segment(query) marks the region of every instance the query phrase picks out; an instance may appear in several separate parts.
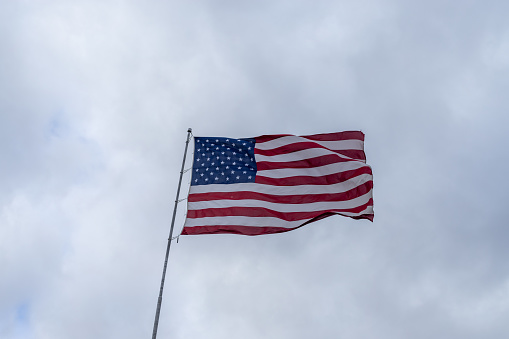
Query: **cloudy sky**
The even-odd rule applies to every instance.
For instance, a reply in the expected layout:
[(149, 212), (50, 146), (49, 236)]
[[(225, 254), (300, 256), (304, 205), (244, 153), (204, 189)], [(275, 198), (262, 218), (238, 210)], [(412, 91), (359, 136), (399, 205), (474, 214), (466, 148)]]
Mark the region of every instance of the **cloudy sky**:
[[(507, 151), (509, 118), (509, 3), (505, 1), (406, 1), (402, 0), (260, 1), (9, 0), (0, 2), (0, 339), (150, 338), (187, 127), (198, 136), (250, 137), (274, 133), (308, 134), (361, 129), (366, 135), (366, 155), (374, 173), (375, 222), (357, 221), (335, 216), (285, 234), (251, 237), (230, 235), (184, 236), (172, 244), (158, 338), (292, 338), (377, 338), (381, 339), (434, 338), (500, 338), (509, 337), (509, 257), (507, 217), (509, 156)], [(177, 217), (176, 232), (183, 226), (183, 203)], [(190, 178), (184, 177), (184, 196)]]

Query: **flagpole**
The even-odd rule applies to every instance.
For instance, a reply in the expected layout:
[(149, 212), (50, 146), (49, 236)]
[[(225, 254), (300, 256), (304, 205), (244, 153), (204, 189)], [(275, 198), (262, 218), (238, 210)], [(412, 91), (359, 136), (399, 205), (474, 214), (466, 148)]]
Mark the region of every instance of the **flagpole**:
[(165, 259), (163, 269), (161, 282), (160, 289), (156, 311), (153, 330), (152, 339), (156, 339), (159, 320), (160, 312), (162, 301), (162, 297), (164, 285), (168, 259), (172, 238), (178, 202), (179, 202), (179, 195), (183, 176), (186, 157), (188, 147), (192, 130), (190, 127), (187, 132), (188, 132), (186, 141), (185, 148), (180, 175), (177, 191), (174, 207), (169, 236), (166, 251)]

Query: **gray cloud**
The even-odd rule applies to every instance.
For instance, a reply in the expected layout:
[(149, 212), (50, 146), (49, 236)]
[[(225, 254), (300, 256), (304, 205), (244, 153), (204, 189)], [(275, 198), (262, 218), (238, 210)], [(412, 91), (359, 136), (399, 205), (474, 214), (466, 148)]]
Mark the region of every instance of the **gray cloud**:
[[(361, 128), (366, 134), (366, 153), (375, 175), (375, 223), (332, 217), (286, 234), (259, 237), (223, 236), (182, 237), (172, 248), (159, 330), (159, 337), (205, 338), (338, 338), (501, 338), (508, 334), (509, 293), (504, 204), (508, 199), (506, 144), (509, 30), (506, 3), (494, 1), (457, 4), (451, 1), (421, 3), (367, 0), (353, 3), (344, 1), (304, 2), (159, 2), (49, 1), (39, 4), (0, 4), (0, 183), (0, 338), (135, 338), (151, 335), (160, 277), (186, 129), (192, 127), (196, 135), (246, 137), (274, 133), (308, 134)], [(178, 215), (177, 230), (182, 226), (183, 203)]]

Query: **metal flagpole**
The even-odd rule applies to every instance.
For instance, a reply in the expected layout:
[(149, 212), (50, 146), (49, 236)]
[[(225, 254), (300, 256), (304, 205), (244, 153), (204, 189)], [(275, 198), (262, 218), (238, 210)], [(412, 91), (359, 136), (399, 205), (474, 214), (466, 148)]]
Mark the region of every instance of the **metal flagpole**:
[(159, 320), (160, 311), (162, 302), (162, 297), (164, 285), (167, 266), (172, 237), (176, 215), (177, 207), (179, 200), (179, 196), (184, 169), (187, 151), (192, 129), (188, 127), (188, 131), (183, 159), (177, 191), (176, 197), (169, 235), (166, 252), (161, 282), (160, 289), (155, 317), (153, 330), (152, 339), (156, 339)]

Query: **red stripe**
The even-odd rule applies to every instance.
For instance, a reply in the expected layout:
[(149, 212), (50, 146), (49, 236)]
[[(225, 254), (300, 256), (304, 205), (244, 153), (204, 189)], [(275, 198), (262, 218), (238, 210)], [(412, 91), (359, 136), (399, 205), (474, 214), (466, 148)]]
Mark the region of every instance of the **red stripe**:
[(307, 168), (318, 167), (335, 163), (345, 162), (352, 161), (351, 159), (347, 159), (342, 157), (335, 154), (327, 154), (329, 155), (318, 156), (318, 157), (302, 160), (293, 161), (285, 162), (280, 162), (260, 161), (256, 163), (257, 169), (259, 171), (276, 169), (287, 168)]
[(295, 228), (271, 227), (254, 227), (250, 226), (230, 225), (216, 225), (214, 226), (206, 226), (184, 227), (184, 228), (181, 234), (186, 235), (213, 234), (238, 234), (251, 236), (267, 234), (281, 233), (293, 230)]
[(308, 221), (299, 226), (300, 227), (319, 220), (335, 215), (342, 215), (355, 219), (366, 219), (372, 221), (373, 221), (374, 217), (374, 214), (365, 214), (357, 216), (353, 216), (345, 215), (341, 213), (326, 212), (315, 218), (311, 219)]
[[(323, 141), (332, 141), (347, 140), (352, 139), (364, 141), (364, 133), (360, 131), (345, 131), (343, 132), (327, 133), (321, 134), (301, 136), (300, 137), (312, 140)], [(289, 136), (295, 136), (290, 134), (280, 134), (278, 135), (266, 135), (255, 137), (256, 142), (259, 143), (265, 142), (277, 139), (282, 137)]]
[(264, 177), (261, 175), (257, 175), (255, 179), (255, 183), (279, 186), (313, 185), (327, 185), (339, 183), (360, 175), (363, 174), (372, 174), (371, 167), (365, 166), (358, 169), (346, 171), (339, 173), (332, 174), (319, 177), (304, 176), (300, 176), (281, 178), (274, 178)]
[(360, 131), (345, 131), (343, 132), (330, 133), (318, 134), (314, 135), (302, 136), (302, 137), (313, 140), (322, 141), (332, 141), (345, 140), (354, 139), (364, 141), (365, 137), (364, 133)]
[(374, 214), (363, 214), (365, 215), (355, 216), (350, 216), (351, 218), (359, 220), (360, 219), (366, 219), (371, 221), (372, 223), (374, 219)]
[(313, 142), (298, 142), (282, 146), (272, 149), (265, 150), (259, 149), (255, 147), (254, 153), (257, 154), (267, 156), (273, 156), (277, 155), (288, 154), (299, 151), (320, 148), (328, 150), (348, 157), (354, 159), (365, 160), (365, 156), (364, 151), (352, 149), (353, 150), (334, 150)]
[(329, 209), (306, 212), (283, 212), (261, 207), (237, 207), (217, 208), (213, 208), (197, 210), (189, 210), (186, 216), (191, 219), (210, 217), (237, 216), (256, 217), (272, 217), (287, 221), (294, 221), (312, 219), (326, 212), (335, 212), (339, 213), (342, 212), (359, 213), (366, 209), (369, 206), (373, 204), (372, 200), (371, 198), (368, 202), (362, 205), (351, 208), (339, 209)]
[(245, 199), (266, 201), (269, 202), (285, 204), (300, 204), (327, 201), (340, 201), (349, 200), (365, 194), (373, 188), (373, 181), (370, 180), (350, 190), (341, 193), (325, 194), (290, 195), (276, 195), (247, 191), (222, 192), (200, 193), (190, 194), (188, 198), (189, 202), (221, 200), (241, 200)]
[(260, 143), (274, 140), (282, 137), (289, 136), (293, 136), (295, 135), (285, 134), (280, 134), (276, 135), (265, 135), (259, 136), (254, 138), (256, 143)]

